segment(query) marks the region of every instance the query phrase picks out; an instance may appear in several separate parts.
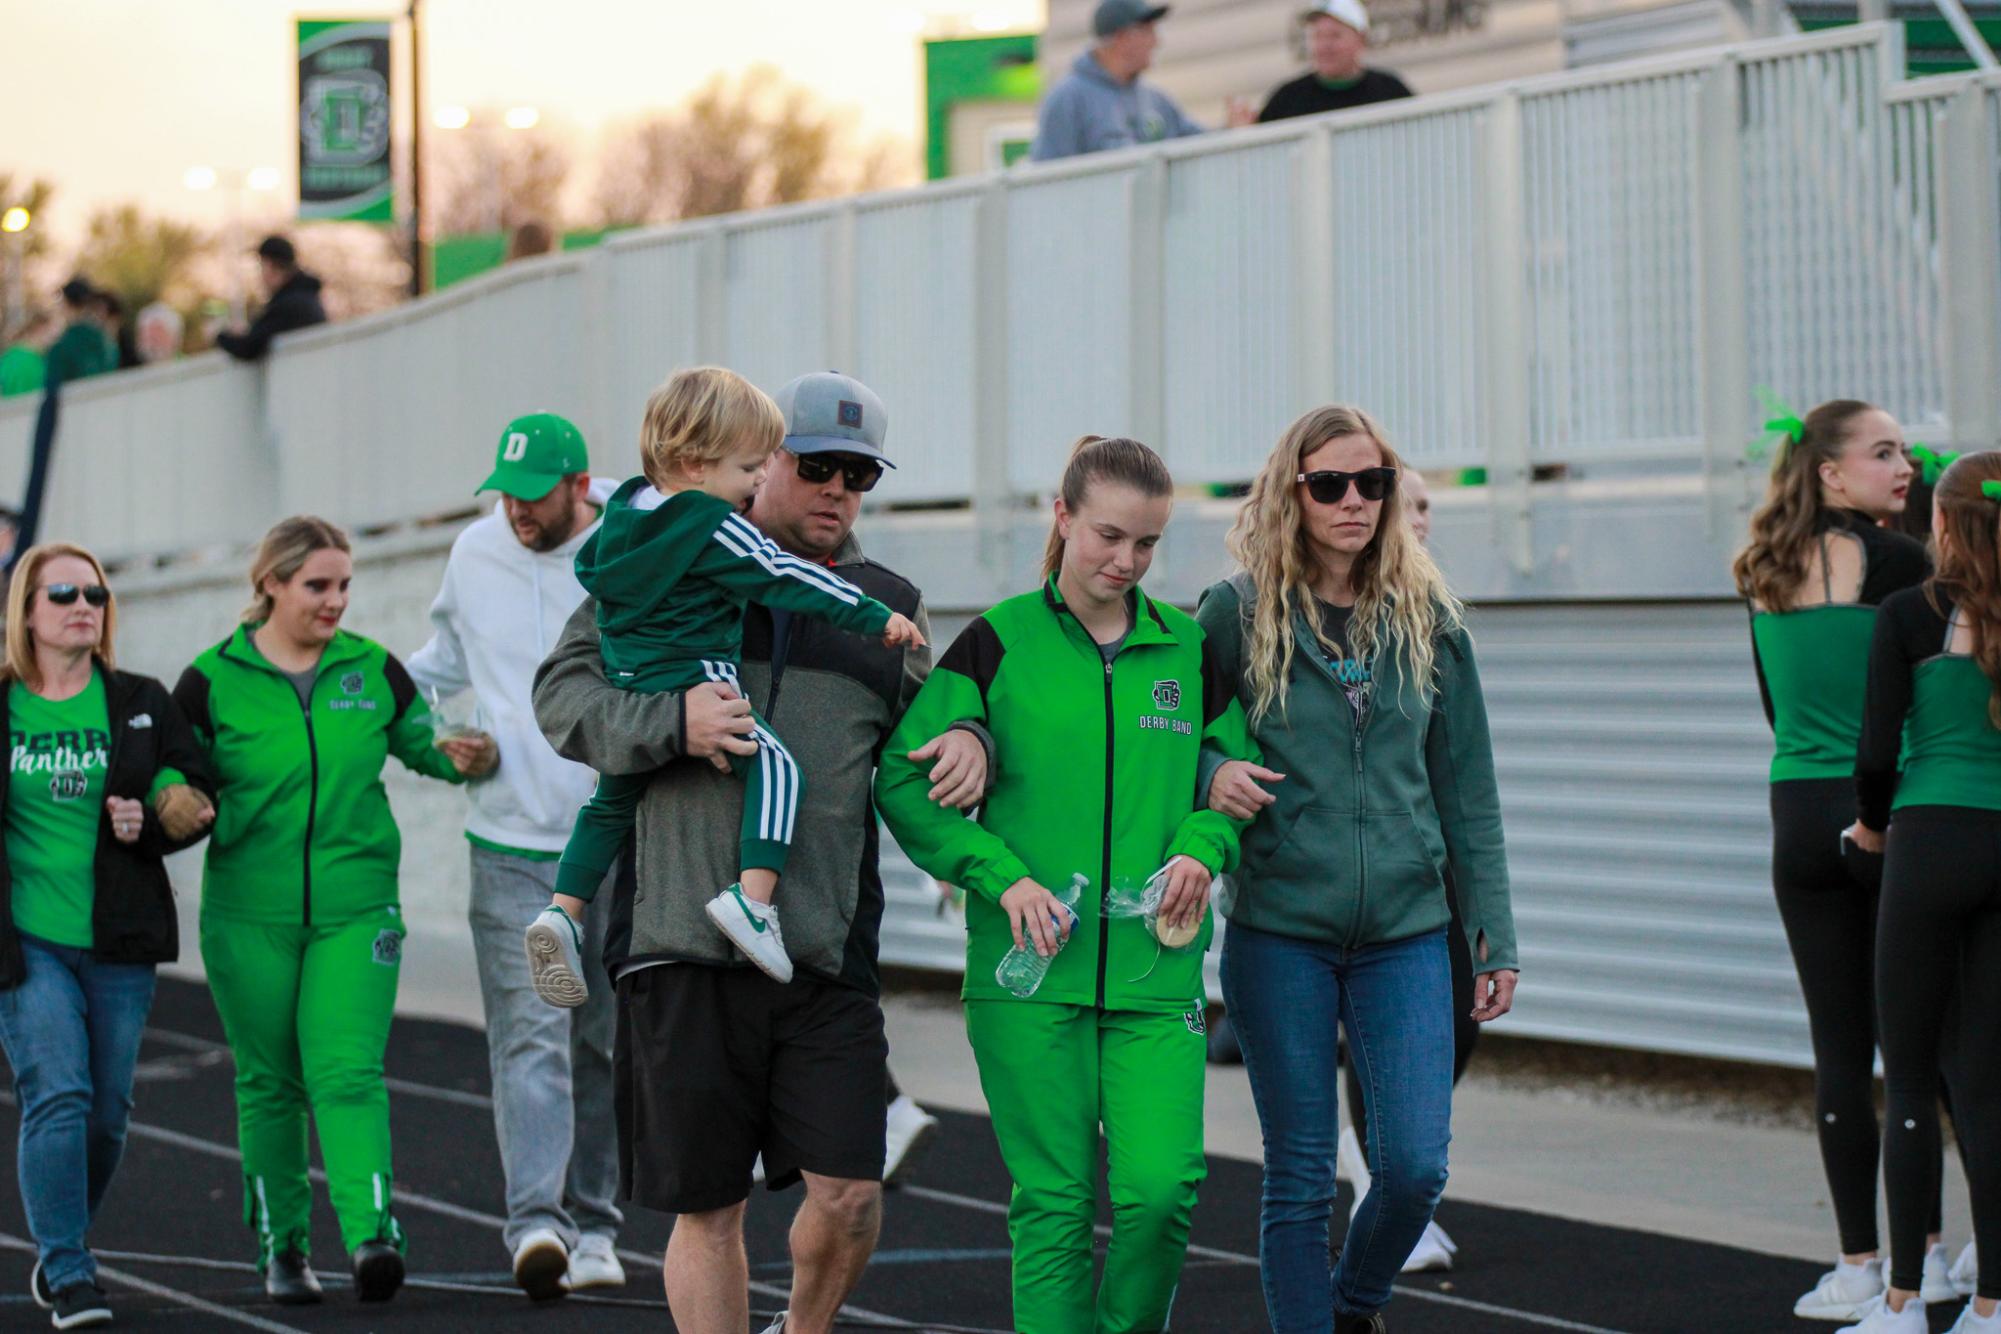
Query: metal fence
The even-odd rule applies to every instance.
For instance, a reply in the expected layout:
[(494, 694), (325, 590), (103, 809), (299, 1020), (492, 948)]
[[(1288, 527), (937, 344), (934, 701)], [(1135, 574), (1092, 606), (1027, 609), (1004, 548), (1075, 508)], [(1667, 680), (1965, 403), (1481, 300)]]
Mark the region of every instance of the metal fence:
[[(286, 338), (261, 369), (209, 358), (77, 384), (68, 393), (43, 530), (127, 559), (246, 542), (281, 514), (309, 509), (363, 529), (464, 508), (505, 419), (549, 407), (580, 420), (601, 473), (630, 469), (643, 397), (671, 367), (722, 361), (770, 387), (807, 368), (852, 367), (891, 404), (896, 500), (971, 500), (971, 514), (871, 517), (893, 562), (925, 579), (944, 627), (1033, 555), (1017, 500), (1046, 487), (1077, 433), (1126, 431), (1160, 445), (1181, 481), (1246, 479), (1293, 414), (1331, 398), (1367, 404), (1422, 467), (1486, 466), (1491, 485), (1441, 496), (1439, 545), (1462, 586), (1474, 590), (1530, 985), (1512, 1026), (1526, 1032), (1792, 1063), (1805, 1057), (1803, 1018), (1765, 881), (1764, 734), (1738, 610), (1633, 600), (1721, 594), (1723, 557), (1760, 475), (1743, 457), (1763, 384), (1800, 406), (1841, 393), (1882, 401), (1928, 443), (1992, 446), (2001, 427), (2001, 76), (1900, 81), (1900, 31), (1871, 25), (1412, 101), (888, 194), (619, 236), (597, 251), (532, 260), (390, 313)], [(885, 958), (955, 967), (960, 941), (913, 867), (891, 858)], [(1186, 601), (1221, 544), (1215, 516), (1177, 521), (1177, 544), (1149, 586)], [(0, 467), (24, 475), (33, 402), (0, 403)], [(1577, 482), (1611, 461), (1650, 463), (1649, 476), (1595, 481)], [(1531, 486), (1533, 468), (1562, 463), (1563, 488)]]
[[(1511, 1033), (1797, 1066), (1812, 1064), (1806, 1018), (1770, 888), (1767, 768), (1771, 742), (1759, 704), (1742, 607), (1701, 604), (1482, 606), (1473, 617), (1493, 735), (1525, 981), (1505, 1029)], [(885, 850), (884, 962), (952, 972), (964, 966), (963, 918), (941, 908), (934, 885), (892, 846)], [(1220, 998), (1213, 950), (1208, 960), (1211, 996)]]
[[(1291, 416), (1331, 397), (1370, 405), (1413, 460), (1428, 466), (1485, 465), (1507, 500), (1536, 464), (1643, 458), (1709, 468), (1727, 492), (1761, 383), (1799, 404), (1844, 393), (1880, 400), (1930, 442), (1991, 442), (2001, 431), (2001, 340), (1995, 330), (2001, 82), (1990, 74), (1902, 83), (1899, 29), (1864, 26), (1462, 92), (889, 194), (716, 219), (621, 237), (597, 251), (530, 261), (395, 312), (286, 339), (263, 371), (205, 360), (74, 386), (55, 468), (48, 525), (117, 557), (141, 556), (249, 537), (279, 514), (309, 507), (366, 527), (458, 508), (499, 423), (521, 409), (551, 407), (579, 418), (609, 471), (629, 466), (643, 395), (673, 366), (719, 360), (771, 387), (806, 367), (853, 367), (895, 404), (901, 498), (998, 504), (1043, 487), (1080, 431), (1126, 431), (1159, 444), (1183, 480), (1242, 480)], [(23, 467), (32, 403), (0, 404), (0, 467)]]

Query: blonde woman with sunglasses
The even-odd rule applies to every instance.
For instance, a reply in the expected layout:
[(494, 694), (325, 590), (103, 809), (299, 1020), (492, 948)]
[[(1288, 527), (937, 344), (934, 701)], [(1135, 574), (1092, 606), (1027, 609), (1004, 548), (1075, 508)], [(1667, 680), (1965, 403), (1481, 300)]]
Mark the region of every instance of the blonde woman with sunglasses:
[[(1518, 966), (1492, 753), (1477, 669), (1459, 605), (1402, 514), (1401, 463), (1376, 422), (1356, 408), (1330, 406), (1311, 411), (1288, 428), (1257, 478), (1228, 540), (1242, 572), (1207, 591), (1197, 614), (1269, 769), (1205, 752), (1201, 786), (1218, 812), (1255, 821), (1245, 833), (1221, 965), (1226, 1004), (1238, 1031), (1263, 1131), (1265, 1174), (1259, 1249), (1268, 1312), (1276, 1334), (1381, 1334), (1392, 1282), (1429, 1225), (1446, 1178), (1454, 1051), (1447, 872), (1456, 887), (1475, 975), (1472, 1019), (1487, 1023), (1510, 1009)], [(1330, 1274), (1328, 1240), (1337, 1147), (1337, 1028), (1345, 1028), (1368, 1110), (1371, 1184)]]
[(30, 1292), (59, 1330), (106, 1323), (113, 1317), (84, 1239), (123, 1152), (141, 1035), (153, 999), (156, 965), (178, 958), (177, 920), (163, 856), (202, 837), (214, 813), (212, 773), (181, 713), (160, 681), (115, 667), (116, 605), (101, 564), (84, 548), (52, 542), (30, 548), (15, 567), (8, 593), (4, 689), (0, 689), (0, 719), (11, 739), (10, 762), (0, 781), (0, 1031), (20, 1110), (18, 1159), (23, 1207), (38, 1250)]

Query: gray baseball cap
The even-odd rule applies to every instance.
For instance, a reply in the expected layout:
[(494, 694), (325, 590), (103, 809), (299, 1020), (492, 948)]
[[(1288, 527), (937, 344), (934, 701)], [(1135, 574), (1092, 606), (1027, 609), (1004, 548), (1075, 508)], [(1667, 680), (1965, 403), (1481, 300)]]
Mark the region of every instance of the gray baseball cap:
[(785, 448), (797, 455), (840, 451), (872, 459), (894, 468), (882, 448), (888, 420), (880, 399), (857, 379), (832, 371), (804, 374), (781, 387), (773, 397), (786, 422)]
[(1094, 12), (1092, 27), (1095, 36), (1102, 39), (1131, 26), (1158, 21), (1169, 12), (1169, 5), (1149, 4), (1144, 0), (1102, 0)]

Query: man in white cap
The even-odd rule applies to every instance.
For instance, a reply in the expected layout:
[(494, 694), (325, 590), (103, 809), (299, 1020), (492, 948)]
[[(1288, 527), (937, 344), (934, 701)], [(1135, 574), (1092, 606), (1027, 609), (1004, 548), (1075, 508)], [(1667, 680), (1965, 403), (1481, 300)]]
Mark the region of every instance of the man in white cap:
[(1043, 161), (1145, 144), (1205, 132), (1167, 94), (1140, 81), (1158, 45), (1157, 22), (1169, 12), (1169, 6), (1142, 0), (1102, 0), (1093, 15), (1094, 46), (1077, 57), (1070, 74), (1052, 89), (1041, 105), (1031, 158)]
[(1365, 67), (1363, 61), (1370, 21), (1362, 0), (1316, 0), (1301, 16), (1314, 69), (1275, 90), (1256, 119), (1260, 122), (1324, 113), (1413, 96), (1411, 89), (1392, 73)]

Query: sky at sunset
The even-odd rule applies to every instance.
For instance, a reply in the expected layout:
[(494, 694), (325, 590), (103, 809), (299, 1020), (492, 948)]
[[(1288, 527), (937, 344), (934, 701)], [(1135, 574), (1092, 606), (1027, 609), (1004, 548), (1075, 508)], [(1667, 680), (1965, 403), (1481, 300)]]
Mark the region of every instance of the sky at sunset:
[[(310, 5), (291, 0), (0, 0), (0, 172), (49, 178), (61, 191), (46, 223), (58, 237), (74, 239), (91, 208), (122, 200), (213, 224), (224, 215), (221, 192), (189, 192), (182, 177), (196, 163), (237, 172), (264, 165), (282, 168), (286, 207), (295, 187), (294, 18), (381, 16), (403, 6)], [(585, 150), (600, 126), (674, 105), (715, 73), (770, 63), (832, 104), (853, 108), (867, 134), (889, 133), (916, 142), (921, 132), (921, 31), (1036, 30), (1044, 23), (1044, 0), (719, 0), (559, 0), (424, 0), (425, 98), (428, 108), (535, 106), (552, 129), (573, 131)], [(399, 80), (406, 65), (399, 31), (396, 57)]]

